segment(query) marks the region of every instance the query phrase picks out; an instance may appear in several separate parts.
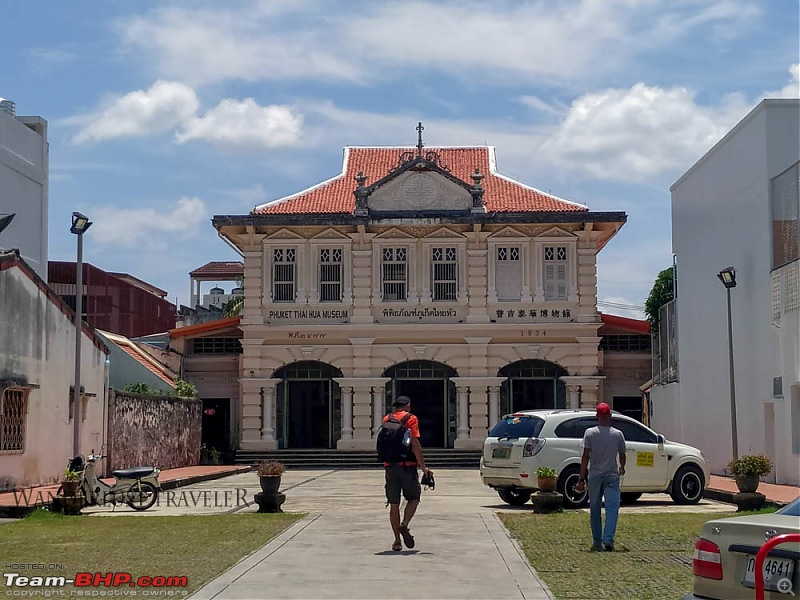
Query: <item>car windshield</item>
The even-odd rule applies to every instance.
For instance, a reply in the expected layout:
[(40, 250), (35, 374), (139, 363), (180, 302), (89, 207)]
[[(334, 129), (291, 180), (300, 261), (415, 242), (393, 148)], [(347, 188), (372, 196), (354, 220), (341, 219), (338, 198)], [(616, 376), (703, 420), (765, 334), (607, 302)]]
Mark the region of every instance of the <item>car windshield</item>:
[(800, 496), (793, 501), (776, 512), (779, 514), (791, 516), (800, 517)]
[(505, 438), (521, 438), (536, 437), (542, 429), (544, 422), (541, 418), (529, 415), (507, 415), (495, 425), (489, 434), (490, 437)]

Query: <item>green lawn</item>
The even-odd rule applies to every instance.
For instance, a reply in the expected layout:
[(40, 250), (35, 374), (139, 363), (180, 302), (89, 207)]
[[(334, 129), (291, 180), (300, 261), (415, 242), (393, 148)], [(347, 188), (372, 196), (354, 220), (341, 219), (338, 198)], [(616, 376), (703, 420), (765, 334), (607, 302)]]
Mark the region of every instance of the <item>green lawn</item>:
[(571, 511), (547, 515), (528, 513), (500, 513), (501, 520), (518, 541), (532, 566), (559, 600), (576, 599), (662, 600), (668, 598), (678, 598), (692, 591), (693, 579), (691, 564), (694, 545), (704, 523), (709, 520), (743, 514), (698, 513), (620, 514), (615, 543), (616, 551), (612, 553), (590, 552), (591, 534), (588, 514)]
[[(45, 564), (45, 571), (18, 572), (23, 575), (58, 576), (72, 577), (78, 572), (129, 572), (134, 576), (187, 576), (188, 591), (193, 592), (250, 553), (260, 547), (303, 516), (295, 514), (256, 514), (185, 516), (89, 516), (67, 517), (40, 511), (16, 523), (0, 525), (0, 565), (26, 563)], [(63, 568), (46, 568), (51, 564), (62, 564)], [(0, 578), (0, 589), (5, 589), (5, 580)]]

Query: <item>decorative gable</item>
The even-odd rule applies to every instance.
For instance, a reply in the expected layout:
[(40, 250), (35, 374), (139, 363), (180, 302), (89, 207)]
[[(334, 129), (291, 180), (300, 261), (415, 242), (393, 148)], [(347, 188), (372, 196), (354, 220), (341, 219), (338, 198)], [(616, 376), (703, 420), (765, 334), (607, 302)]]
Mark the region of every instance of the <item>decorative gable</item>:
[(267, 237), (266, 240), (303, 240), (304, 238), (296, 233), (288, 229), (281, 229)]
[(514, 239), (526, 238), (527, 236), (522, 232), (512, 227), (506, 227), (492, 234), (489, 238), (490, 240), (507, 239), (511, 238)]
[(312, 237), (312, 239), (317, 240), (329, 240), (344, 241), (349, 242), (351, 238), (332, 228), (329, 228)]
[(387, 211), (470, 210), (472, 202), (472, 195), (462, 186), (434, 171), (422, 171), (410, 170), (400, 174), (379, 186), (366, 199), (367, 206), (370, 211)]
[(545, 231), (536, 237), (542, 237), (555, 238), (559, 237), (568, 238), (575, 238), (575, 235), (561, 228), (556, 226), (549, 229)]
[(414, 239), (414, 236), (410, 234), (406, 231), (393, 227), (375, 236), (378, 239), (382, 238), (391, 239)]
[(425, 240), (436, 239), (447, 239), (460, 240), (464, 239), (464, 236), (445, 227), (443, 227), (436, 230), (425, 236)]

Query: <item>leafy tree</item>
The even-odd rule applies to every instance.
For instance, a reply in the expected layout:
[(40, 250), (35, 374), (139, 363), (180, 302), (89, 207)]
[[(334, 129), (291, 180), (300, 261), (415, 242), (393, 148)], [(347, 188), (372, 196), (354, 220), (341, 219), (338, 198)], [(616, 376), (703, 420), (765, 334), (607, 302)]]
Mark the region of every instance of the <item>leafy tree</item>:
[(660, 308), (673, 299), (673, 266), (659, 272), (645, 304), (645, 313), (654, 330), (658, 330)]
[[(223, 306), (223, 315), (226, 317), (238, 316), (243, 308), (244, 296), (242, 293), (241, 295), (236, 295)], [(237, 277), (237, 287), (244, 289), (244, 277)]]
[(175, 378), (174, 382), (176, 386), (176, 395), (181, 397), (194, 398), (197, 396), (197, 390), (195, 385), (190, 382), (183, 380), (179, 378)]
[(150, 388), (147, 383), (141, 382), (128, 384), (124, 387), (124, 391), (140, 394), (144, 394), (144, 395), (156, 393), (156, 391)]

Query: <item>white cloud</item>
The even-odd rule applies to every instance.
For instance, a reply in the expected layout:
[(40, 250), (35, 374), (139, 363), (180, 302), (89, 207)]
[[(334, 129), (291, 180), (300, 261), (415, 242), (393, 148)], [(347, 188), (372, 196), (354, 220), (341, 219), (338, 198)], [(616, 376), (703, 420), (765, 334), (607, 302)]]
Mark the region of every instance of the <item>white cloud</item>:
[(746, 111), (748, 106), (742, 98), (730, 96), (722, 106), (703, 107), (697, 104), (691, 91), (682, 87), (664, 88), (638, 83), (629, 89), (609, 89), (584, 95), (575, 100), (561, 123), (546, 137), (537, 151), (540, 159), (568, 171), (581, 172), (597, 178), (635, 182), (666, 174), (676, 174), (688, 167), (724, 135)]
[(498, 0), (492, 3), (412, 0), (401, 4), (380, 2), (367, 3), (275, 2), (242, 2), (209, 9), (158, 9), (119, 23), (123, 41), (136, 56), (145, 56), (159, 76), (202, 84), (228, 80), (330, 79), (358, 82), (382, 79), (402, 71), (436, 71), (494, 83), (519, 82), (508, 75), (531, 81), (574, 82), (623, 69), (640, 53), (665, 47), (700, 27), (733, 33), (753, 25), (758, 5), (740, 0), (719, 0), (710, 7), (707, 0), (578, 0), (558, 2)]
[(251, 97), (241, 101), (225, 99), (203, 117), (195, 117), (187, 121), (177, 136), (178, 143), (196, 140), (202, 140), (229, 147), (255, 148), (274, 148), (297, 145), (301, 137), (303, 118), (293, 107), (280, 105), (260, 106)]
[(84, 125), (74, 138), (74, 142), (79, 143), (123, 137), (145, 136), (163, 132), (174, 128), (186, 120), (194, 116), (198, 108), (198, 101), (194, 90), (183, 83), (158, 80), (147, 90), (136, 90), (116, 99), (105, 108), (94, 114), (72, 118), (71, 122)]
[(93, 227), (88, 231), (94, 241), (114, 247), (133, 248), (166, 236), (175, 236), (184, 239), (192, 237), (201, 232), (208, 232), (208, 223), (204, 223), (208, 217), (208, 212), (203, 201), (195, 197), (181, 197), (173, 207), (161, 209), (148, 208), (128, 209), (111, 206), (102, 206), (91, 208)]
[(791, 76), (791, 80), (785, 87), (780, 90), (768, 92), (765, 92), (764, 97), (767, 98), (796, 98), (800, 97), (800, 63), (789, 66), (789, 71)]

